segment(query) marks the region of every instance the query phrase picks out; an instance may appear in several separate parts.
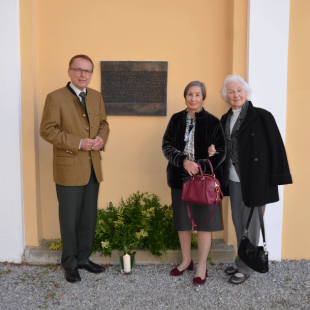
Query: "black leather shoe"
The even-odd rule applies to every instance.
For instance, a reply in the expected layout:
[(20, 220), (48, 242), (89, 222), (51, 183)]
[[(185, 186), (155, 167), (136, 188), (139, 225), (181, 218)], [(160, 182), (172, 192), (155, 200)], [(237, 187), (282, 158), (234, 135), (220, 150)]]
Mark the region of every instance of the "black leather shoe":
[(245, 274), (239, 273), (237, 273), (233, 275), (229, 278), (229, 282), (233, 284), (240, 284), (244, 282), (244, 281), (250, 277), (250, 276)]
[(101, 273), (105, 271), (105, 267), (102, 267), (101, 265), (94, 263), (90, 261), (86, 262), (86, 263), (82, 265), (78, 265), (77, 269), (85, 269), (90, 272), (93, 273)]
[(225, 273), (229, 275), (233, 275), (238, 272), (238, 269), (237, 269), (232, 266), (230, 267), (229, 267), (225, 269)]
[(81, 279), (78, 271), (76, 267), (72, 267), (74, 268), (66, 268), (65, 271), (65, 277), (68, 282), (77, 282), (81, 281)]

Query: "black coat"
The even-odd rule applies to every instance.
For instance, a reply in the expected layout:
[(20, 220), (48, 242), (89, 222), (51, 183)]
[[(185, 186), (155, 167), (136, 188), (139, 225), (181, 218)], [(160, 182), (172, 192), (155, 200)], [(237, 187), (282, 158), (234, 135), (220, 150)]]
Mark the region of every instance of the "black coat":
[[(196, 120), (194, 141), (195, 153), (195, 158), (200, 164), (204, 173), (210, 174), (210, 167), (206, 159), (210, 160), (213, 166), (216, 177), (220, 180), (222, 175), (220, 165), (225, 158), (226, 152), (226, 147), (224, 133), (220, 122), (216, 117), (202, 109), (199, 113), (195, 113)], [(168, 186), (175, 189), (181, 189), (182, 187), (183, 179), (189, 176), (187, 172), (183, 167), (183, 161), (187, 158), (183, 153), (186, 143), (184, 139), (186, 127), (186, 118), (187, 112), (184, 110), (173, 115), (170, 120), (164, 135), (162, 145), (162, 149), (165, 156), (169, 161), (167, 169), (167, 178)], [(209, 158), (208, 153), (208, 147), (212, 144), (214, 144), (217, 152), (215, 155)]]
[[(245, 118), (240, 127), (237, 139), (238, 143), (237, 147), (240, 170), (240, 178), (243, 201), (247, 207), (261, 206), (270, 203), (275, 202), (279, 200), (278, 189), (278, 185), (287, 184), (292, 183), (289, 167), (283, 141), (273, 115), (269, 112), (260, 108), (255, 108), (250, 101), (248, 110)], [(222, 165), (223, 169), (223, 176), (224, 184), (227, 183), (229, 176), (230, 155), (228, 155)], [(222, 126), (225, 127), (227, 117), (231, 112), (231, 108), (227, 113), (222, 116), (221, 121)], [(228, 187), (222, 187), (223, 194), (229, 195)]]

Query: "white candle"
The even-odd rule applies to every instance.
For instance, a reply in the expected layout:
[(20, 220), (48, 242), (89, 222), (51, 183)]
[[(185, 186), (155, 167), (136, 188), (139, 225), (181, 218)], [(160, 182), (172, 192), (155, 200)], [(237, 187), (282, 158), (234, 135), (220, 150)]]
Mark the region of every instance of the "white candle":
[(130, 255), (127, 254), (123, 256), (124, 270), (125, 273), (129, 273), (131, 270), (131, 259)]

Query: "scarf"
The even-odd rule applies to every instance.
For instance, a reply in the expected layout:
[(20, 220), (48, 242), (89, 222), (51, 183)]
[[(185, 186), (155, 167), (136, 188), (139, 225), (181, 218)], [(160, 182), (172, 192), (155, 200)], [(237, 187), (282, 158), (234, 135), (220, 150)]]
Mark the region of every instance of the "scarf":
[(186, 143), (185, 148), (183, 153), (187, 156), (189, 160), (194, 161), (195, 161), (194, 139), (196, 120), (196, 118), (195, 117), (192, 121), (190, 115), (187, 111), (186, 122), (186, 128), (185, 133), (184, 140)]
[(230, 133), (230, 120), (233, 112), (230, 113), (226, 121), (225, 128), (225, 136), (228, 140), (232, 141), (231, 137), (239, 135), (238, 134), (238, 132), (240, 127), (246, 116), (249, 104), (249, 103), (247, 100), (244, 105), (243, 105), (239, 115), (233, 127), (231, 134)]
[[(240, 180), (240, 172), (238, 156), (237, 145), (238, 144), (237, 139), (238, 134), (240, 127), (244, 120), (246, 116), (249, 104), (247, 100), (244, 105), (243, 105), (239, 115), (232, 129), (231, 135), (230, 132), (230, 120), (233, 112), (231, 110), (231, 112), (227, 118), (225, 126), (225, 136), (227, 144), (227, 157), (234, 166), (236, 170), (237, 174)], [(224, 180), (225, 186), (227, 186), (228, 179), (226, 183)]]

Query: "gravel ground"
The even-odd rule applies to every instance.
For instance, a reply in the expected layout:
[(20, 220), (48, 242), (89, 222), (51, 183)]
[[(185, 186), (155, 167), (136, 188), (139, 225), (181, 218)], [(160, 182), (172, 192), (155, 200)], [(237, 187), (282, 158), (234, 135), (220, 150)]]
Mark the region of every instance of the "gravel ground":
[(120, 309), (191, 309), (195, 310), (200, 309), (269, 309), (310, 309), (310, 261), (292, 261), (270, 262), (270, 272), (266, 274), (255, 273), (244, 283), (240, 285), (233, 285), (227, 282), (229, 277), (222, 271), (230, 265), (224, 264), (208, 264), (209, 276), (205, 284), (197, 287), (191, 283), (195, 271), (185, 271), (181, 277), (169, 277), (169, 271), (177, 265), (138, 265), (131, 275), (120, 274), (118, 265), (108, 266), (104, 273), (97, 275), (91, 274), (84, 270), (80, 271), (82, 282), (73, 284), (69, 283), (64, 279), (64, 270), (59, 266), (31, 266), (25, 263), (20, 265), (5, 263), (0, 263), (0, 310), (57, 309), (84, 309), (105, 309), (109, 310)]

